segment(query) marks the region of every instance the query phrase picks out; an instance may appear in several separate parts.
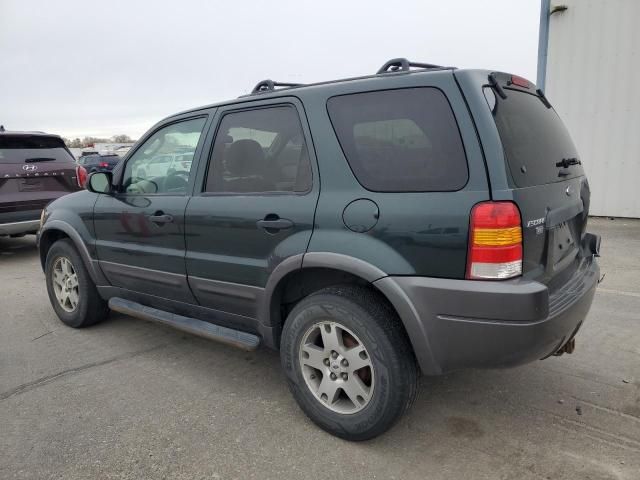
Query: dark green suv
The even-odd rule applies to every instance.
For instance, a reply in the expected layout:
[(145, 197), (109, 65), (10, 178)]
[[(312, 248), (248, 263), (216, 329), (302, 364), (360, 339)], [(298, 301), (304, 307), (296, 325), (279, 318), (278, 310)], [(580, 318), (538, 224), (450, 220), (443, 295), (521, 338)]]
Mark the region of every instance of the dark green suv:
[[(283, 367), (292, 392), (304, 412), (323, 429), (349, 440), (369, 439), (387, 430), (414, 401), (418, 374), (435, 375), (461, 368), (513, 366), (574, 350), (574, 338), (590, 308), (598, 278), (599, 237), (586, 232), (590, 193), (579, 157), (565, 127), (541, 91), (525, 79), (505, 73), (448, 68), (393, 59), (374, 75), (309, 85), (260, 82), (249, 96), (176, 114), (156, 124), (113, 172), (91, 174), (87, 189), (51, 203), (43, 213), (39, 244), (50, 300), (59, 318), (70, 327), (85, 327), (104, 319), (110, 310), (161, 323), (248, 349), (263, 345), (280, 350)], [(189, 162), (163, 161), (189, 153)]]

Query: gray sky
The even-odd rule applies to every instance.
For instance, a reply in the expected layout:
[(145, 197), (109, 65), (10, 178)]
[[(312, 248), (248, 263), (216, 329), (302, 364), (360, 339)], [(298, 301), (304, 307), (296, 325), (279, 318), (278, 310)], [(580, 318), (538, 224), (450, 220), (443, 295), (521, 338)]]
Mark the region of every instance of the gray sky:
[(42, 130), (67, 136), (109, 136), (122, 132), (137, 138), (156, 121), (174, 112), (247, 94), (258, 81), (266, 78), (304, 83), (372, 73), (388, 59), (401, 56), (414, 60), (461, 67), (481, 67), (516, 73), (535, 81), (540, 0), (495, 1), (469, 0), (352, 0), (290, 1), (120, 0), (101, 1), (79, 0), (0, 0), (0, 123), (12, 130)]

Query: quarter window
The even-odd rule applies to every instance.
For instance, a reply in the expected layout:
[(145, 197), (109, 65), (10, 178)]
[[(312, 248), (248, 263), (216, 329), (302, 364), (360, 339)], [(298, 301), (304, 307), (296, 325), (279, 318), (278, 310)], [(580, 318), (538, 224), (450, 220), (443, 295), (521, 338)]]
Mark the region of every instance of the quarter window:
[(205, 190), (209, 192), (228, 193), (302, 192), (310, 190), (312, 181), (309, 157), (299, 118), (295, 108), (288, 106), (280, 106), (229, 113), (222, 118), (215, 140)]
[(455, 117), (445, 96), (439, 89), (426, 87), (372, 92), (339, 96), (329, 99), (327, 106), (331, 121), (346, 158), (356, 178), (368, 190), (384, 192), (437, 191), (458, 190), (466, 184), (468, 177), (468, 170), (465, 153)]
[(193, 157), (205, 123), (207, 118), (198, 118), (168, 125), (155, 133), (139, 148), (127, 162), (123, 179), (123, 187), (127, 193), (136, 194), (163, 193), (168, 194), (184, 194), (191, 174), (191, 168)]

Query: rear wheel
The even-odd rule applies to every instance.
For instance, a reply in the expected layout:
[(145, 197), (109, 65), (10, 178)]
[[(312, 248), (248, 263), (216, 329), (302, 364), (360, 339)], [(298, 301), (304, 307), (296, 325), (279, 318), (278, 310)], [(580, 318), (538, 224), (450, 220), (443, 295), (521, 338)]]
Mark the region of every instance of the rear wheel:
[(100, 297), (94, 284), (80, 256), (71, 241), (67, 239), (62, 239), (54, 243), (47, 254), (45, 273), (48, 294), (51, 303), (60, 320), (69, 326), (76, 328), (80, 328), (92, 325), (104, 319), (108, 313), (107, 303)]
[(292, 311), (288, 317), (282, 334), (281, 357), (291, 391), (302, 409), (315, 423), (330, 433), (349, 440), (366, 440), (381, 434), (391, 427), (410, 406), (415, 398), (417, 389), (417, 368), (408, 339), (396, 314), (375, 292), (360, 287), (346, 286), (324, 289), (302, 300)]

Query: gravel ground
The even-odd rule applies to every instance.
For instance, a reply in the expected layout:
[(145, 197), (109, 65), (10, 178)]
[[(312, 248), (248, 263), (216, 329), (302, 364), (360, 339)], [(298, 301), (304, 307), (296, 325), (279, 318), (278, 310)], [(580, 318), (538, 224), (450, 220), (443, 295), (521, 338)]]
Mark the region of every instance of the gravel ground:
[(0, 239), (0, 325), (0, 478), (71, 479), (89, 478), (268, 479), (416, 479), (640, 479), (640, 221), (592, 219), (590, 229), (603, 235), (602, 272), (607, 274), (599, 289), (587, 322), (578, 336), (576, 353), (509, 370), (465, 371), (436, 378), (422, 378), (419, 398), (411, 411), (387, 434), (367, 443), (349, 443), (329, 436), (306, 419), (288, 393), (276, 353), (262, 349), (250, 354), (153, 324), (118, 315), (92, 328), (77, 331), (60, 324), (49, 304), (33, 238)]

